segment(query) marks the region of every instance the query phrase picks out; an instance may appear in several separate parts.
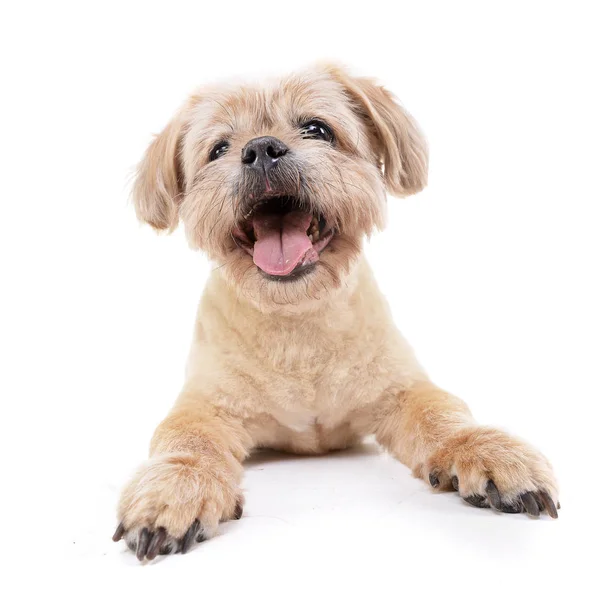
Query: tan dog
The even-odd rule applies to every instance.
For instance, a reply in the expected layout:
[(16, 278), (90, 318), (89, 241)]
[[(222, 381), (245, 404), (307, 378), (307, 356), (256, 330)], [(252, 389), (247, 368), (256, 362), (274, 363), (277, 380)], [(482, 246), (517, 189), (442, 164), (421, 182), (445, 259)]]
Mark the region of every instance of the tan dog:
[(113, 539), (125, 538), (140, 560), (155, 558), (159, 553), (186, 552), (194, 542), (213, 536), (220, 521), (242, 516), (242, 463), (252, 449), (267, 447), (299, 453), (322, 453), (356, 444), (368, 434), (436, 489), (456, 489), (469, 504), (505, 511), (557, 516), (557, 485), (548, 461), (531, 446), (496, 429), (476, 424), (464, 402), (432, 384), (391, 320), (390, 312), (361, 253), (362, 238), (383, 225), (387, 191), (397, 197), (417, 193), (427, 184), (427, 153), (425, 142), (413, 120), (386, 91), (368, 79), (354, 78), (337, 67), (322, 67), (285, 78), (270, 87), (222, 87), (202, 89), (192, 96), (149, 148), (139, 168), (133, 194), (138, 217), (159, 230), (173, 230), (181, 219), (191, 246), (205, 251), (216, 264), (200, 304), (184, 388), (169, 416), (158, 426), (151, 443), (150, 456), (123, 491), (118, 510), (120, 523)]

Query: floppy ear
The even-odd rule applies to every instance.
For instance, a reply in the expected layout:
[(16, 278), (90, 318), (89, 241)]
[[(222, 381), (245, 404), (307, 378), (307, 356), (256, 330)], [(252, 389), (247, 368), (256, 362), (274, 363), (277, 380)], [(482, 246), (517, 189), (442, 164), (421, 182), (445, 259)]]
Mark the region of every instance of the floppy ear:
[(171, 233), (177, 226), (179, 217), (178, 212), (178, 207), (184, 188), (184, 178), (181, 160), (181, 148), (182, 138), (186, 124), (185, 115), (187, 111), (183, 108), (151, 143), (138, 167), (132, 193), (133, 202), (138, 219), (149, 224), (156, 230), (163, 230), (168, 229)]
[(419, 192), (426, 186), (428, 173), (428, 151), (425, 139), (411, 115), (398, 104), (392, 94), (371, 79), (351, 76), (342, 69), (334, 66), (328, 69), (330, 73), (343, 87), (360, 116), (365, 120), (373, 131), (377, 142), (377, 150), (383, 169), (387, 189), (393, 195), (401, 197)]

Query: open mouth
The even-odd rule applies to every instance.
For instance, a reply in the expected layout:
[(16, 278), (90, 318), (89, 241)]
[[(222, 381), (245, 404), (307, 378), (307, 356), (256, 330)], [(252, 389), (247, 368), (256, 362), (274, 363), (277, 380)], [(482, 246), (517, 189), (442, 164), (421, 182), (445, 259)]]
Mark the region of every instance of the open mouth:
[(319, 259), (319, 255), (328, 244), (334, 235), (334, 230), (328, 226), (323, 216), (304, 210), (296, 198), (289, 196), (280, 196), (263, 200), (257, 203), (233, 232), (233, 237), (237, 244), (252, 256), (255, 264), (269, 278), (280, 280), (293, 279), (312, 270)]

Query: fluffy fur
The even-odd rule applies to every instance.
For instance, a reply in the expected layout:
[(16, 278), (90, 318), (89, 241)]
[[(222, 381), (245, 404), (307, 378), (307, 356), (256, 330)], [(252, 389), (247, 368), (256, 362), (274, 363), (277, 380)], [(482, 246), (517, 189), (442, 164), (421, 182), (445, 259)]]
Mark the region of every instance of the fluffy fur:
[[(194, 539), (203, 539), (215, 533), (219, 521), (241, 515), (243, 460), (254, 448), (266, 447), (313, 455), (347, 447), (374, 433), (380, 444), (435, 488), (454, 488), (472, 504), (535, 514), (544, 509), (554, 516), (558, 490), (549, 462), (529, 445), (495, 429), (477, 425), (464, 402), (436, 387), (428, 378), (394, 324), (361, 251), (362, 240), (385, 222), (386, 191), (398, 197), (417, 193), (427, 184), (427, 146), (413, 119), (386, 90), (368, 79), (354, 77), (338, 67), (322, 66), (264, 86), (202, 88), (189, 99), (150, 146), (138, 170), (133, 195), (137, 217), (158, 230), (174, 230), (181, 221), (192, 248), (203, 250), (216, 263), (199, 307), (185, 385), (169, 416), (159, 425), (152, 440), (150, 457), (124, 489), (118, 511), (121, 523), (114, 538), (124, 537), (141, 559), (189, 548)], [(336, 232), (311, 272), (289, 281), (267, 279), (232, 234), (256, 199), (265, 196), (265, 178), (243, 167), (239, 156), (250, 139), (267, 135), (278, 138), (291, 150), (269, 175), (269, 187), (279, 194), (293, 195), (304, 210), (320, 214)], [(315, 117), (327, 123), (336, 136), (334, 144), (301, 136), (302, 123)], [(209, 160), (212, 147), (227, 139), (227, 152), (217, 160)]]

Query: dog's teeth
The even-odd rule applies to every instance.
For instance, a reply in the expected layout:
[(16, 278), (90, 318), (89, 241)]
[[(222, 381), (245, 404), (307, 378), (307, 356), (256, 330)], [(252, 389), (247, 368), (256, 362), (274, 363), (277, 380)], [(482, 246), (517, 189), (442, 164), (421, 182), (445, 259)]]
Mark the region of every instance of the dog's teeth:
[(308, 237), (312, 244), (313, 240), (313, 236), (311, 233)]

